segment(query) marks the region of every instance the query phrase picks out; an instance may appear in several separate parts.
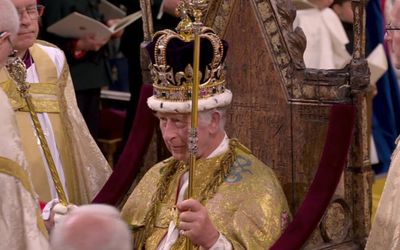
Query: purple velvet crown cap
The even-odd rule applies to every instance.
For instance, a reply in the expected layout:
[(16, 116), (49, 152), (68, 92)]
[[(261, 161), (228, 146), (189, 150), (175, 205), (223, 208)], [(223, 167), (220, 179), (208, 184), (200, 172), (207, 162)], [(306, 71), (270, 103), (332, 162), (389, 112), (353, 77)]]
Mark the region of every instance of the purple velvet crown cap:
[[(148, 105), (153, 111), (175, 113), (188, 113), (192, 110), (191, 106), (193, 101), (192, 97), (192, 93), (194, 41), (186, 42), (180, 39), (179, 35), (169, 30), (164, 30), (156, 34), (152, 41), (146, 48), (151, 60), (152, 64), (150, 68), (153, 79), (153, 96), (149, 97), (147, 101)], [(227, 54), (228, 44), (222, 40), (210, 29), (203, 32), (200, 37), (200, 57), (199, 68), (201, 77), (199, 89), (198, 108), (199, 112), (216, 108), (222, 108), (227, 106), (231, 103), (232, 97), (232, 92), (226, 88), (225, 76), (223, 64)]]
[[(177, 72), (184, 71), (187, 65), (191, 65), (193, 68), (193, 63), (194, 41), (186, 42), (181, 40), (177, 38), (172, 38), (168, 44), (166, 50), (166, 56), (167, 64), (173, 69), (173, 73), (176, 74)], [(201, 72), (203, 76), (207, 65), (210, 64), (213, 58), (214, 51), (211, 42), (205, 38), (201, 38), (200, 47), (200, 63), (199, 67)], [(149, 56), (152, 63), (155, 64), (155, 48), (158, 37), (154, 37), (152, 42), (149, 43), (146, 47)], [(228, 44), (226, 41), (221, 39), (223, 45), (224, 51), (221, 62), (224, 62), (226, 57), (228, 48)], [(204, 82), (202, 78), (200, 82)]]

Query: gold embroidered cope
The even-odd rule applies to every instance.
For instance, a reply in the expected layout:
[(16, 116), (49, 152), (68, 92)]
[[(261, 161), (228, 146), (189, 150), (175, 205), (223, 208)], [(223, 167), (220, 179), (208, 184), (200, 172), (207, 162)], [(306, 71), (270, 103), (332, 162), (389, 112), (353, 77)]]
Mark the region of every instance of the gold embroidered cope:
[[(231, 140), (230, 147), (234, 154), (234, 163), (229, 165), (229, 170), (222, 182), (215, 186), (211, 184), (226, 162), (228, 152), (213, 158), (198, 160), (194, 175), (193, 197), (201, 201), (207, 208), (212, 221), (216, 227), (232, 244), (235, 249), (268, 249), (280, 235), (286, 225), (285, 220), (289, 215), (289, 211), (285, 196), (277, 179), (272, 170), (261, 162), (242, 145), (235, 140)], [(167, 232), (170, 221), (176, 221), (178, 215), (175, 207), (180, 179), (187, 169), (183, 163), (170, 158), (154, 166), (144, 177), (131, 195), (123, 208), (122, 213), (124, 220), (134, 228), (133, 236), (135, 247), (143, 247), (145, 242), (146, 249), (156, 249), (158, 245)], [(177, 241), (171, 249), (185, 249), (184, 236), (179, 236)], [(157, 198), (158, 188), (165, 188), (165, 194)], [(154, 218), (150, 219), (148, 213), (156, 206)], [(164, 181), (167, 174), (171, 176), (168, 181)]]

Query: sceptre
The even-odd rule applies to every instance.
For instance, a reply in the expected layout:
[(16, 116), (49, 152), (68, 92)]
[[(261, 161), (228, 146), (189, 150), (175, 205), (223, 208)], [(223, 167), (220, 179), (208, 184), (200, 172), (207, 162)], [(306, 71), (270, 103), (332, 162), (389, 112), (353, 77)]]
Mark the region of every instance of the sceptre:
[(151, 0), (140, 0), (140, 6), (142, 13), (143, 28), (144, 40), (145, 41), (147, 42), (151, 40), (152, 35), (154, 31), (153, 30), (153, 24), (151, 6)]
[[(196, 161), (198, 145), (197, 146), (198, 140), (198, 105), (199, 93), (200, 79), (199, 75), (200, 55), (200, 35), (203, 27), (202, 18), (203, 14), (207, 8), (207, 0), (183, 0), (178, 8), (178, 12), (180, 12), (180, 15), (184, 17), (182, 21), (187, 24), (188, 18), (188, 14), (190, 14), (194, 17), (194, 21), (192, 24), (192, 32), (194, 41), (193, 68), (193, 80), (191, 92), (191, 127), (189, 133), (189, 151), (190, 155), (189, 168), (188, 191), (188, 196), (190, 199), (193, 195), (193, 188), (194, 170), (196, 166)], [(192, 249), (193, 247), (190, 240), (187, 237), (186, 242), (186, 249)]]
[(46, 139), (33, 103), (29, 91), (30, 85), (26, 81), (27, 70), (25, 65), (20, 58), (16, 55), (16, 51), (10, 56), (10, 57), (7, 63), (6, 68), (10, 77), (13, 79), (16, 84), (17, 89), (22, 98), (25, 100), (27, 106), (34, 125), (37, 136), (44, 153), (45, 157), (53, 182), (54, 183), (59, 200), (62, 205), (66, 206), (68, 202), (66, 195), (59, 176)]

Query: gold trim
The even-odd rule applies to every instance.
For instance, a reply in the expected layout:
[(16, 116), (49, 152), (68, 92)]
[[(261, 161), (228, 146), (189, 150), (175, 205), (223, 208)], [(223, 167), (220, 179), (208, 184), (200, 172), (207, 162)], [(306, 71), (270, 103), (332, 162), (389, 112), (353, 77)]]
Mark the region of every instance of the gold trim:
[(177, 39), (188, 43), (186, 36), (169, 30), (163, 30), (156, 33), (153, 39), (155, 43), (154, 50), (154, 63), (149, 66), (153, 81), (154, 93), (155, 98), (168, 101), (186, 101), (192, 99), (192, 85), (196, 74), (201, 81), (199, 85), (200, 91), (199, 99), (204, 99), (213, 96), (224, 93), (225, 89), (225, 76), (223, 60), (224, 52), (224, 47), (220, 38), (215, 34), (213, 30), (207, 27), (198, 27), (198, 35), (195, 35), (200, 39), (207, 40), (211, 45), (213, 49), (213, 56), (211, 62), (205, 68), (204, 73), (196, 69), (196, 73), (191, 65), (187, 65), (183, 71), (175, 72), (173, 68), (167, 62), (167, 50), (169, 43), (173, 40)]
[[(60, 111), (59, 103), (57, 95), (57, 85), (54, 83), (32, 83), (27, 93), (31, 94), (32, 101), (34, 105), (35, 112), (57, 113), (61, 112)], [(8, 80), (0, 83), (0, 87), (2, 88), (9, 98), (12, 108), (19, 111), (30, 112), (25, 102), (18, 92), (16, 85), (12, 80)]]
[[(32, 102), (34, 107), (34, 111), (38, 113), (58, 113), (60, 112), (59, 103), (57, 100), (38, 100), (32, 99)], [(24, 107), (20, 108), (18, 108), (18, 111), (28, 112), (30, 111), (28, 107), (25, 105)]]
[(15, 162), (9, 159), (0, 156), (0, 172), (14, 177), (18, 179), (27, 191), (33, 196), (33, 189), (29, 181), (28, 175), (25, 170), (22, 169), (20, 165), (19, 165)]
[(55, 95), (53, 96), (57, 95), (57, 87), (55, 83), (32, 83), (29, 92), (32, 94), (38, 94)]
[[(179, 102), (191, 100), (193, 87), (189, 85), (182, 87), (162, 87), (154, 85), (153, 91), (154, 91), (153, 95), (157, 98), (167, 101), (175, 101)], [(200, 99), (204, 99), (216, 95), (221, 94), (225, 92), (225, 80), (221, 80), (207, 85), (200, 85), (199, 89), (199, 93)]]
[[(22, 168), (19, 164), (7, 158), (0, 156), (0, 173), (2, 173), (13, 177), (17, 179), (22, 185), (25, 189), (32, 197), (32, 199), (36, 201), (32, 186), (29, 180), (28, 173), (24, 170)], [(48, 238), (48, 233), (43, 221), (41, 218), (39, 209), (36, 206), (36, 211), (37, 225), (39, 229), (46, 238)], [(23, 204), (20, 205), (23, 206)]]

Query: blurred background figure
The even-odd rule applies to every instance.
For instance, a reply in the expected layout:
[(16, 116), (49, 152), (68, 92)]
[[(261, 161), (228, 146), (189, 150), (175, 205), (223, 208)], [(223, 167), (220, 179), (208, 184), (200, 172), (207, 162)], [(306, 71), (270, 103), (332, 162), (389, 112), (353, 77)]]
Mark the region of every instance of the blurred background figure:
[[(391, 61), (387, 59), (388, 67), (388, 71), (376, 82), (377, 94), (373, 99), (372, 130), (378, 155), (379, 162), (373, 166), (374, 170), (377, 175), (386, 175), (391, 161), (391, 155), (395, 147), (395, 143), (396, 139), (400, 133), (400, 94), (396, 74), (393, 68)], [(385, 8), (382, 4), (390, 1), (370, 0), (367, 5), (366, 32), (367, 32), (366, 37), (367, 45), (366, 52), (367, 54), (374, 50), (379, 44), (384, 44), (385, 26), (390, 20), (385, 20), (383, 13)], [(390, 58), (390, 51), (386, 51), (388, 59)], [(388, 32), (393, 32), (389, 30)]]
[[(110, 26), (116, 21), (112, 19), (106, 21), (99, 11), (99, 5), (100, 1), (82, 0), (78, 1), (60, 0), (42, 0), (41, 3), (46, 7), (46, 11), (42, 17), (42, 28), (41, 39), (54, 43), (62, 49), (66, 55), (74, 85), (78, 105), (92, 136), (97, 140), (99, 126), (100, 98), (101, 87), (111, 85), (111, 72), (107, 55), (108, 53), (106, 44), (110, 41), (106, 39), (100, 39), (90, 34), (84, 37), (78, 39), (66, 38), (61, 37), (45, 32), (48, 27), (75, 11), (84, 15), (102, 22)], [(123, 35), (120, 32), (117, 36)]]
[(336, 13), (340, 20), (346, 33), (348, 40), (349, 38), (349, 43), (346, 44), (347, 53), (352, 54), (353, 50), (354, 38), (353, 26), (354, 16), (352, 8), (351, 0), (334, 0), (332, 4), (330, 6), (331, 9)]
[[(129, 91), (131, 96), (128, 104), (123, 136), (123, 145), (128, 138), (131, 127), (135, 116), (140, 94), (140, 91), (143, 83), (140, 56), (141, 52), (140, 45), (144, 40), (143, 29), (143, 23), (141, 19), (127, 27), (121, 38), (120, 50), (128, 60), (129, 70)], [(175, 15), (175, 9), (180, 0), (153, 0), (152, 13), (154, 29), (155, 32), (163, 29), (176, 27), (179, 21), (179, 20)], [(140, 1), (122, 0), (110, 0), (116, 5), (123, 5), (126, 9), (128, 15), (137, 11), (140, 10)]]
[(330, 69), (337, 69), (342, 68), (350, 61), (351, 57), (347, 51), (345, 45), (350, 42), (341, 24), (340, 20), (333, 10), (328, 7), (333, 3), (333, 0), (294, 0), (294, 4), (298, 9), (296, 18), (293, 25), (301, 27), (307, 39), (307, 43), (304, 55), (304, 63), (307, 68)]
[(127, 225), (122, 221), (118, 210), (112, 206), (95, 204), (77, 207), (65, 216), (54, 228), (50, 236), (50, 249), (55, 250), (131, 250), (131, 234)]

